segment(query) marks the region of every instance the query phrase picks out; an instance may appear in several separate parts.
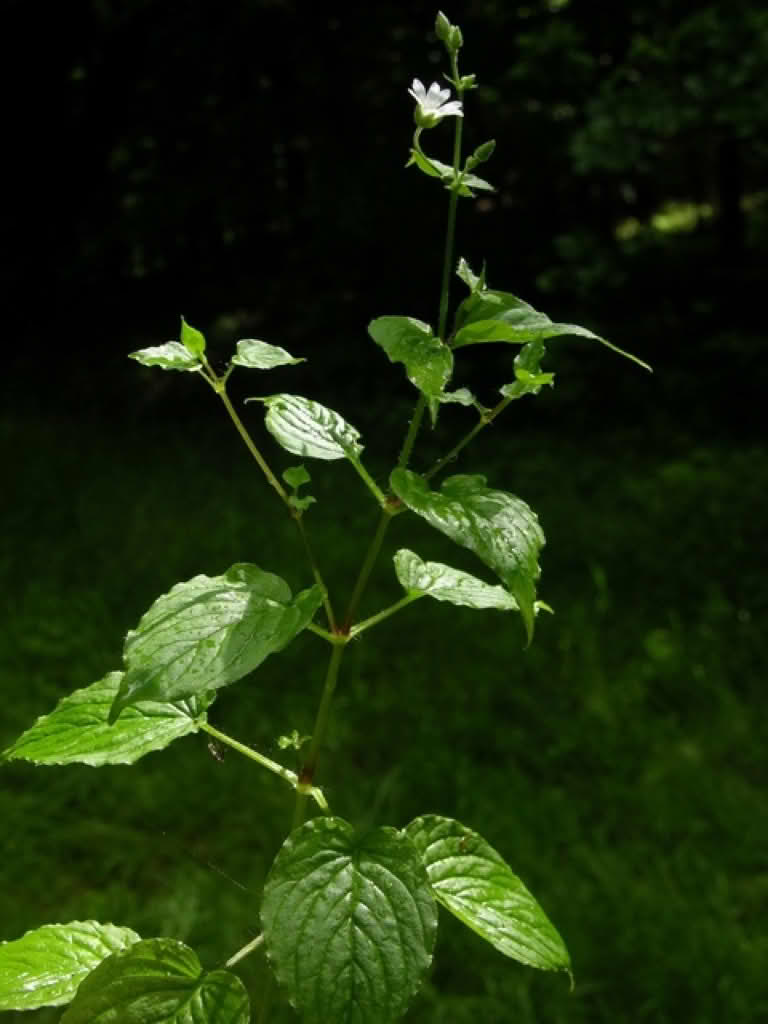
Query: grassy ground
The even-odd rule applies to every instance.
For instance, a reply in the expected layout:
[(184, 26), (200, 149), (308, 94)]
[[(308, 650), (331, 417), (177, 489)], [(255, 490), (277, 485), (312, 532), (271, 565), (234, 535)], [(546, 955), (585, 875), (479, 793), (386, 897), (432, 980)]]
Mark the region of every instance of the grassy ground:
[[(768, 908), (768, 745), (764, 669), (768, 648), (768, 589), (762, 579), (767, 552), (762, 519), (768, 472), (766, 451), (672, 441), (654, 453), (637, 437), (506, 442), (496, 434), (460, 470), (483, 468), (492, 484), (514, 490), (538, 509), (547, 537), (541, 593), (558, 614), (541, 619), (533, 648), (523, 651), (520, 626), (509, 617), (420, 602), (352, 645), (346, 659), (322, 774), (334, 811), (356, 823), (402, 824), (427, 811), (455, 816), (484, 834), (522, 876), (558, 925), (572, 953), (577, 984), (518, 967), (444, 915), (433, 973), (407, 1019), (422, 1024), (569, 1022), (743, 1024), (768, 1017), (766, 912)], [(249, 559), (284, 575), (293, 587), (307, 582), (290, 523), (272, 526), (276, 505), (223, 424), (128, 423), (108, 429), (81, 421), (16, 418), (1, 426), (6, 481), (12, 481), (0, 512), (3, 536), (0, 748), (64, 695), (118, 667), (122, 637), (153, 599), (178, 580)], [(171, 934), (192, 943), (207, 966), (219, 963), (257, 932), (258, 889), (290, 822), (291, 795), (283, 783), (232, 755), (216, 762), (200, 737), (189, 737), (131, 767), (50, 769), (14, 764), (0, 770), (0, 938), (11, 939), (45, 922), (95, 918), (132, 926), (144, 935)], [(309, 732), (321, 679), (325, 646), (309, 634), (218, 699), (211, 721), (278, 757), (276, 736), (295, 728)], [(348, 466), (315, 464), (317, 505), (308, 518), (332, 588), (347, 588), (376, 517)], [(401, 515), (394, 523), (387, 554), (402, 546), (470, 569), (473, 562), (418, 522)], [(384, 560), (365, 612), (396, 599), (398, 586)], [(0, 1016), (34, 1024), (58, 1020), (58, 1010)], [(243, 975), (257, 992), (263, 967), (256, 956), (243, 963)]]

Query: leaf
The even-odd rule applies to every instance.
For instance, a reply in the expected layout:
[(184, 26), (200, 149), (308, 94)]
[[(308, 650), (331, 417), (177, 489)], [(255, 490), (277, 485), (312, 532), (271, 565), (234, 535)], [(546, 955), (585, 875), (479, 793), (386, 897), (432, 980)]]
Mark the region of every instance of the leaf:
[(232, 364), (249, 368), (262, 369), (268, 369), (284, 365), (295, 365), (307, 360), (293, 357), (285, 349), (254, 339), (245, 339), (238, 341), (236, 348), (236, 354), (231, 360)]
[(570, 971), (570, 957), (561, 937), (536, 900), (495, 849), (480, 836), (455, 820), (434, 815), (426, 815), (411, 822), (404, 831), (418, 849), (426, 868), (435, 897), (454, 915), (502, 953), (526, 965), (542, 969)]
[(322, 590), (317, 584), (294, 597), (284, 580), (245, 562), (231, 567), (223, 576), (211, 577), (200, 575), (177, 585), (155, 601), (134, 630), (127, 634), (124, 649), (126, 672), (110, 712), (109, 721), (113, 723), (126, 707), (141, 701), (166, 701), (209, 691), (231, 684), (255, 669), (271, 654), (282, 649), (308, 625), (322, 601)]
[(537, 395), (543, 386), (553, 384), (555, 374), (541, 371), (540, 362), (546, 353), (546, 348), (541, 340), (531, 342), (523, 346), (514, 361), (515, 373), (515, 381), (502, 387), (499, 392), (506, 398), (517, 399), (527, 394)]
[[(415, 165), (427, 175), (440, 178), (448, 190), (452, 190), (457, 177), (452, 166), (445, 164), (434, 158), (428, 157), (420, 150), (413, 148), (406, 166)], [(495, 191), (494, 187), (488, 182), (471, 173), (464, 171), (461, 175), (461, 184), (457, 190), (458, 194), (465, 197), (470, 197), (474, 195), (472, 189), (478, 189), (484, 191)]]
[(1, 755), (5, 760), (22, 759), (43, 765), (83, 763), (93, 766), (109, 764), (131, 764), (150, 752), (162, 749), (179, 737), (198, 731), (199, 722), (207, 720), (205, 712), (215, 695), (202, 695), (173, 703), (142, 702), (128, 709), (113, 726), (108, 723), (109, 710), (118, 692), (123, 676), (123, 672), (111, 672), (102, 679), (63, 698), (51, 713), (41, 717)]
[(403, 363), (409, 380), (429, 399), (439, 399), (453, 371), (453, 356), (449, 348), (438, 338), (434, 336), (429, 325), (415, 318), (400, 316), (382, 316), (371, 321), (368, 331), (373, 340), (383, 349), (391, 361)]
[(108, 956), (139, 941), (141, 937), (130, 929), (91, 921), (77, 921), (67, 924), (46, 925), (28, 932), (18, 940), (0, 943), (0, 1010), (32, 1010), (40, 1007), (60, 1005), (70, 1002), (83, 979)]
[(146, 366), (158, 366), (166, 370), (198, 371), (202, 365), (199, 359), (193, 355), (181, 344), (175, 341), (170, 341), (162, 345), (146, 348), (129, 354), (129, 357)]
[(303, 465), (286, 468), (282, 473), (282, 477), (289, 486), (296, 489), (307, 483), (311, 482), (311, 478), (309, 473)]
[(458, 277), (467, 285), (471, 292), (484, 289), (485, 287), (485, 266), (480, 276), (475, 275), (463, 257), (459, 260), (456, 273)]
[(451, 539), (472, 551), (487, 565), (496, 572), (517, 601), (525, 625), (529, 644), (532, 638), (534, 625), (535, 583), (540, 573), (537, 558), (545, 539), (535, 514), (524, 501), (508, 493), (487, 488), (485, 477), (477, 475), (459, 475), (448, 478), (443, 482), (440, 492), (432, 491), (423, 478), (408, 470), (396, 469), (390, 476), (392, 490), (409, 508)]
[(200, 357), (204, 354), (206, 347), (206, 341), (202, 332), (188, 324), (182, 315), (181, 320), (181, 328), (180, 335), (182, 343), (189, 353), (196, 357)]
[(263, 401), (268, 407), (265, 422), (267, 428), (281, 446), (290, 452), (301, 456), (330, 460), (346, 458), (356, 462), (364, 447), (359, 443), (360, 433), (336, 412), (318, 403), (302, 397), (288, 394), (279, 394), (268, 398), (250, 400)]
[(502, 342), (521, 344), (566, 335), (580, 336), (594, 340), (650, 371), (650, 365), (589, 330), (574, 324), (554, 323), (544, 314), (510, 293), (485, 289), (475, 291), (458, 306), (455, 319), (455, 331), (452, 342), (453, 349), (479, 343)]
[(437, 600), (477, 609), (519, 610), (517, 602), (507, 590), (500, 586), (492, 586), (469, 574), (438, 562), (424, 562), (413, 552), (407, 549), (400, 549), (394, 556), (395, 571), (400, 583), (406, 591), (412, 594), (422, 594), (430, 596)]
[(247, 1024), (250, 1018), (248, 994), (239, 978), (227, 970), (204, 972), (194, 951), (178, 940), (162, 938), (142, 941), (123, 952), (112, 955), (97, 967), (82, 983), (73, 1002), (61, 1019), (61, 1024), (189, 1024)]
[(413, 844), (399, 831), (383, 827), (359, 836), (347, 822), (333, 816), (313, 819), (291, 834), (278, 854), (266, 882), (261, 912), (267, 952), (278, 979), (308, 1024), (387, 1024), (402, 1015), (431, 961), (437, 926), (436, 908), (423, 865)]

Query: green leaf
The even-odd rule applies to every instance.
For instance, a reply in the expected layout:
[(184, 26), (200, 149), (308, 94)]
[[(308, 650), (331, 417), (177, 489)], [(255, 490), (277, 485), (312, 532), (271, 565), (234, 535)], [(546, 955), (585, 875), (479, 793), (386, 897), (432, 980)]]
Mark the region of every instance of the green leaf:
[(201, 367), (201, 362), (181, 344), (175, 341), (170, 341), (162, 345), (146, 348), (129, 354), (129, 358), (133, 359), (146, 366), (158, 366), (166, 370), (198, 371)]
[(460, 920), (505, 955), (527, 965), (541, 969), (570, 971), (570, 957), (562, 939), (536, 900), (499, 854), (480, 836), (455, 820), (434, 815), (426, 815), (411, 822), (404, 831), (418, 849), (426, 868), (435, 898)]
[[(420, 150), (413, 148), (408, 162), (405, 166), (415, 165), (427, 175), (440, 178), (449, 190), (453, 188), (458, 176), (456, 175), (452, 166), (445, 164), (434, 158), (428, 157)], [(457, 190), (460, 196), (473, 197), (474, 193), (471, 189), (477, 189), (483, 191), (495, 191), (495, 187), (483, 179), (471, 173), (463, 172), (461, 176), (461, 184)]]
[(118, 722), (111, 726), (108, 721), (109, 710), (118, 692), (124, 673), (112, 672), (102, 679), (63, 698), (51, 713), (41, 717), (1, 755), (5, 760), (22, 759), (43, 765), (83, 763), (93, 766), (109, 764), (131, 764), (150, 752), (162, 749), (178, 738), (197, 731), (201, 721), (207, 721), (205, 712), (215, 695), (201, 695), (173, 703), (143, 702), (127, 709)]
[(0, 1010), (32, 1010), (40, 1007), (66, 1004), (71, 1001), (84, 977), (112, 954), (140, 941), (140, 936), (128, 928), (92, 921), (76, 922), (66, 924), (46, 925), (27, 933), (18, 940), (0, 943)]
[(502, 387), (499, 392), (506, 398), (517, 399), (527, 394), (537, 395), (543, 386), (553, 384), (555, 374), (541, 371), (540, 363), (546, 352), (545, 344), (541, 341), (534, 341), (524, 345), (514, 360), (515, 374), (515, 381)]
[(459, 404), (466, 407), (471, 406), (479, 408), (476, 397), (466, 388), (460, 388), (453, 392), (445, 392), (438, 397), (441, 404)]
[(390, 476), (392, 490), (409, 508), (451, 539), (472, 551), (487, 565), (496, 572), (517, 601), (525, 625), (529, 644), (533, 634), (535, 606), (535, 583), (540, 573), (537, 558), (545, 539), (535, 514), (524, 501), (508, 493), (487, 488), (485, 477), (477, 475), (458, 475), (445, 479), (439, 492), (431, 490), (423, 478), (408, 470), (396, 469)]
[(477, 609), (519, 610), (517, 602), (507, 590), (500, 586), (492, 586), (467, 573), (438, 562), (424, 562), (413, 552), (407, 549), (400, 549), (394, 556), (395, 570), (399, 581), (405, 590), (412, 594), (425, 594), (437, 600)]
[(398, 316), (382, 316), (369, 323), (368, 331), (373, 340), (383, 349), (392, 362), (399, 362), (404, 365), (409, 379), (428, 399), (439, 399), (453, 371), (453, 356), (447, 345), (433, 335), (431, 327), (422, 321), (410, 317)]
[(265, 425), (281, 446), (290, 452), (301, 456), (330, 460), (346, 458), (356, 462), (364, 447), (359, 443), (360, 433), (336, 412), (318, 403), (302, 397), (288, 394), (280, 394), (270, 397), (250, 400), (263, 401), (267, 406)]
[(236, 355), (231, 359), (232, 364), (249, 368), (262, 369), (268, 369), (284, 365), (295, 365), (307, 360), (293, 357), (285, 349), (255, 339), (245, 339), (238, 341), (236, 348)]
[(650, 365), (589, 330), (574, 324), (554, 323), (548, 317), (511, 293), (483, 289), (475, 291), (458, 306), (455, 319), (455, 331), (452, 341), (452, 349), (480, 343), (501, 342), (521, 344), (567, 335), (580, 336), (594, 340), (650, 371)]
[(126, 707), (141, 701), (166, 701), (198, 694), (231, 684), (255, 669), (271, 654), (282, 649), (308, 625), (322, 601), (322, 590), (317, 584), (294, 597), (284, 580), (253, 565), (241, 563), (233, 566), (223, 576), (211, 577), (200, 575), (177, 585), (154, 602), (134, 630), (127, 634), (124, 650), (126, 672), (109, 714), (109, 721), (113, 723)]
[(267, 952), (277, 977), (308, 1024), (387, 1024), (402, 1015), (431, 961), (437, 926), (436, 908), (423, 865), (413, 844), (399, 831), (382, 827), (358, 836), (350, 825), (337, 817), (314, 818), (290, 835), (278, 854), (265, 885), (261, 914)]
[(181, 320), (181, 328), (180, 335), (182, 343), (189, 353), (196, 357), (200, 357), (204, 354), (206, 347), (206, 341), (202, 332), (188, 324), (182, 315)]
[(112, 955), (97, 967), (82, 983), (73, 1002), (61, 1019), (61, 1024), (248, 1024), (250, 1014), (248, 994), (239, 978), (227, 970), (203, 971), (195, 952), (181, 942), (171, 939), (151, 939), (140, 942), (123, 952)]
[(472, 293), (485, 288), (485, 267), (480, 275), (475, 275), (466, 261), (463, 257), (459, 260), (456, 274), (467, 286)]
[(282, 476), (285, 482), (292, 488), (297, 489), (307, 483), (311, 482), (311, 477), (309, 473), (303, 465), (289, 467), (283, 471)]

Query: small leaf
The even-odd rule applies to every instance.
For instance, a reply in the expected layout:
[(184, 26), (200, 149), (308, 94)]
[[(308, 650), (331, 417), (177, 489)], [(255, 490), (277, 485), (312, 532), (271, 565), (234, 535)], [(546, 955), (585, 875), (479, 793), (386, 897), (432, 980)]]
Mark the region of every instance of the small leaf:
[(545, 540), (536, 515), (524, 501), (508, 493), (487, 488), (485, 478), (478, 475), (459, 475), (448, 478), (443, 482), (440, 492), (432, 491), (423, 478), (408, 470), (396, 469), (390, 476), (392, 490), (409, 508), (451, 539), (472, 551), (487, 565), (495, 571), (514, 596), (521, 611), (529, 642), (532, 638), (534, 625), (535, 582), (540, 574), (537, 558)]
[(475, 275), (466, 261), (463, 257), (459, 260), (456, 274), (467, 286), (472, 293), (485, 288), (485, 266), (480, 276)]
[(424, 868), (415, 847), (403, 834), (392, 828), (378, 828), (361, 836), (339, 817), (316, 818), (292, 833), (276, 857), (265, 886), (261, 913), (267, 953), (279, 980), (308, 1024), (389, 1024), (404, 1012), (430, 963), (437, 926), (436, 908)]
[(112, 955), (97, 967), (82, 983), (72, 1004), (62, 1017), (61, 1024), (189, 1024), (247, 1024), (250, 1018), (248, 995), (240, 979), (226, 969), (204, 972), (194, 951), (179, 941), (172, 939), (152, 939), (139, 942), (124, 952)]
[(403, 830), (421, 853), (436, 899), (460, 920), (505, 955), (527, 965), (541, 969), (570, 971), (570, 957), (562, 939), (538, 903), (498, 853), (480, 836), (455, 820), (434, 815), (427, 815), (416, 819)]
[(108, 718), (112, 723), (127, 706), (145, 700), (164, 701), (190, 696), (231, 684), (255, 669), (271, 654), (282, 649), (308, 625), (322, 601), (322, 590), (317, 584), (294, 597), (284, 580), (253, 565), (242, 563), (232, 566), (224, 576), (212, 577), (201, 575), (177, 585), (154, 602), (134, 630), (127, 634), (124, 650), (126, 672)]
[[(428, 157), (420, 150), (413, 148), (408, 162), (406, 166), (415, 165), (427, 175), (440, 178), (447, 189), (451, 190), (458, 179), (453, 167), (434, 158)], [(474, 195), (472, 189), (478, 189), (484, 191), (495, 191), (494, 186), (473, 174), (464, 171), (461, 175), (461, 184), (457, 190), (458, 194), (465, 197), (470, 197)]]
[(282, 476), (285, 482), (292, 488), (297, 489), (307, 483), (311, 482), (311, 477), (309, 473), (303, 465), (289, 467), (283, 471)]
[(459, 404), (466, 407), (472, 406), (479, 408), (477, 398), (466, 388), (460, 388), (453, 392), (445, 392), (438, 397), (441, 404)]
[(546, 353), (546, 349), (543, 341), (534, 341), (524, 345), (514, 360), (515, 374), (515, 381), (502, 387), (499, 392), (506, 398), (517, 399), (527, 394), (537, 395), (544, 385), (553, 385), (555, 374), (541, 371), (540, 362)]
[(130, 929), (91, 921), (76, 921), (68, 924), (46, 925), (27, 933), (18, 940), (0, 943), (0, 1010), (32, 1010), (40, 1007), (62, 1005), (71, 1001), (83, 979), (106, 958), (140, 941), (140, 936)]
[(129, 358), (133, 359), (146, 366), (157, 366), (166, 370), (198, 371), (201, 367), (201, 362), (181, 344), (175, 341), (170, 341), (162, 345), (146, 348), (129, 354)]
[(336, 412), (318, 403), (302, 397), (288, 394), (280, 394), (262, 399), (250, 399), (264, 402), (267, 406), (265, 424), (280, 445), (290, 452), (301, 456), (330, 460), (345, 458), (356, 461), (364, 447), (359, 443), (360, 433)]
[(369, 323), (368, 331), (373, 340), (383, 349), (391, 361), (403, 363), (409, 380), (429, 399), (439, 399), (452, 373), (453, 367), (453, 357), (449, 348), (438, 338), (434, 336), (429, 325), (415, 318), (399, 316), (382, 316)]
[(182, 315), (181, 320), (181, 330), (180, 335), (182, 344), (194, 357), (199, 357), (204, 354), (206, 347), (206, 341), (202, 332), (188, 324)]
[(259, 340), (248, 339), (238, 341), (236, 348), (236, 355), (231, 359), (232, 364), (249, 368), (262, 369), (269, 369), (283, 365), (294, 365), (306, 361), (304, 358), (295, 358), (283, 348), (269, 344)]
[(517, 602), (507, 590), (500, 586), (489, 585), (469, 574), (438, 562), (424, 562), (413, 552), (407, 549), (401, 549), (394, 556), (395, 569), (399, 581), (406, 591), (428, 595), (437, 600), (477, 609), (519, 610)]
[(108, 723), (109, 710), (118, 692), (123, 676), (123, 672), (111, 672), (101, 680), (64, 697), (50, 714), (41, 717), (1, 755), (6, 760), (21, 759), (44, 765), (82, 763), (97, 766), (108, 764), (132, 764), (147, 753), (162, 749), (178, 738), (197, 731), (200, 722), (206, 720), (205, 712), (215, 695), (202, 695), (173, 703), (142, 702), (128, 709), (113, 726)]

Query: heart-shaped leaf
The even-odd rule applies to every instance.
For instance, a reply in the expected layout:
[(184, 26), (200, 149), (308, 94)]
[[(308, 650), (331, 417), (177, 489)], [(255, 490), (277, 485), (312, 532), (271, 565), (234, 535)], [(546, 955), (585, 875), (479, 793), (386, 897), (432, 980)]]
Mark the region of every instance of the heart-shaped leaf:
[(428, 815), (415, 819), (404, 830), (421, 854), (436, 898), (460, 920), (506, 955), (522, 963), (541, 969), (570, 971), (570, 958), (562, 939), (536, 900), (495, 849), (480, 836), (455, 820), (434, 815)]
[(2, 754), (3, 760), (23, 759), (39, 764), (62, 764), (83, 763), (95, 766), (110, 764), (132, 764), (147, 753), (162, 749), (178, 738), (198, 730), (199, 723), (206, 720), (205, 712), (215, 695), (204, 694), (170, 703), (147, 701), (128, 707), (114, 726), (108, 723), (109, 710), (118, 692), (123, 676), (123, 672), (111, 672), (102, 679), (63, 698), (51, 713), (41, 717)]
[(61, 1024), (193, 1024), (248, 1024), (250, 1017), (248, 995), (240, 979), (225, 969), (204, 972), (194, 951), (179, 941), (171, 939), (151, 939), (139, 942), (124, 952), (115, 954), (106, 959), (82, 982), (72, 1003), (62, 1018)]
[(431, 961), (437, 923), (436, 908), (423, 864), (410, 839), (393, 828), (380, 828), (359, 837), (346, 821), (328, 816), (307, 822), (286, 840), (273, 865), (265, 886), (261, 913), (268, 957), (290, 998), (308, 1024), (389, 1024), (404, 1012)]
[(236, 681), (255, 669), (268, 655), (282, 649), (309, 624), (322, 601), (323, 592), (317, 584), (293, 597), (284, 580), (253, 565), (242, 563), (232, 566), (223, 576), (211, 577), (200, 575), (177, 585), (156, 601), (126, 638), (124, 652), (126, 671), (109, 715), (110, 722), (114, 722), (124, 708), (140, 701), (168, 701), (220, 688)]
[(83, 979), (107, 957), (140, 941), (140, 936), (130, 929), (91, 921), (77, 921), (67, 924), (45, 925), (27, 933), (18, 940), (0, 943), (0, 1010), (32, 1010), (40, 1007), (62, 1005), (71, 1001)]

